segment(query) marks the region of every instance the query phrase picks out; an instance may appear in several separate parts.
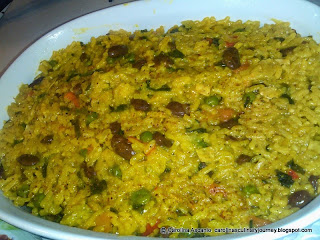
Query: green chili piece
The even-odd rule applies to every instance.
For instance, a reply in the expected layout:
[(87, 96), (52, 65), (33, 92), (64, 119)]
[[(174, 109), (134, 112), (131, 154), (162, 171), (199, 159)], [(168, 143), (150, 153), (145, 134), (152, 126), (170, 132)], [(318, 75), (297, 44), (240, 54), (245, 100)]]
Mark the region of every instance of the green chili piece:
[(45, 194), (43, 193), (38, 193), (33, 197), (32, 201), (35, 207), (39, 208), (41, 207), (40, 205), (42, 201), (45, 197)]
[(23, 184), (17, 191), (17, 195), (24, 198), (27, 198), (29, 193), (30, 187), (28, 184)]
[(245, 197), (249, 197), (251, 194), (258, 194), (260, 193), (256, 186), (251, 184), (250, 184), (246, 186), (242, 189), (243, 193), (247, 196)]
[(144, 188), (140, 188), (142, 189), (136, 191), (132, 193), (130, 199), (132, 207), (137, 210), (138, 209), (146, 205), (151, 199), (151, 195), (150, 191)]

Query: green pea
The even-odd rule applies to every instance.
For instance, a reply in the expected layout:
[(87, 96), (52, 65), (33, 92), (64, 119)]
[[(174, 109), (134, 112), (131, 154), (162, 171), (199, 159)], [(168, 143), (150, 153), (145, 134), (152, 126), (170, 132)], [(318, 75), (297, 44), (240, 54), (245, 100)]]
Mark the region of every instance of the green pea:
[(122, 179), (122, 172), (119, 166), (120, 165), (114, 165), (113, 167), (109, 169), (109, 173), (114, 176), (120, 179)]
[(213, 95), (213, 96), (206, 97), (204, 100), (205, 104), (206, 104), (212, 107), (218, 105), (220, 102), (222, 98), (222, 97), (217, 95)]
[(27, 198), (29, 193), (30, 186), (27, 184), (23, 184), (17, 191), (17, 195), (24, 198)]
[(40, 205), (42, 201), (45, 197), (45, 194), (43, 193), (37, 193), (33, 198), (33, 199), (32, 201), (35, 207), (39, 208), (41, 207)]
[(244, 194), (248, 197), (252, 194), (258, 194), (260, 193), (256, 186), (251, 184), (250, 184), (246, 186), (242, 189), (242, 190)]
[(244, 107), (248, 107), (251, 103), (252, 104), (256, 97), (256, 93), (252, 92), (250, 92), (245, 94), (244, 93), (243, 99), (244, 103)]
[(146, 205), (151, 199), (151, 195), (150, 191), (144, 188), (141, 189), (136, 191), (132, 193), (130, 199), (132, 207), (137, 210), (138, 209)]
[(150, 131), (146, 131), (140, 134), (140, 140), (145, 143), (148, 142), (149, 142), (153, 139), (153, 135)]

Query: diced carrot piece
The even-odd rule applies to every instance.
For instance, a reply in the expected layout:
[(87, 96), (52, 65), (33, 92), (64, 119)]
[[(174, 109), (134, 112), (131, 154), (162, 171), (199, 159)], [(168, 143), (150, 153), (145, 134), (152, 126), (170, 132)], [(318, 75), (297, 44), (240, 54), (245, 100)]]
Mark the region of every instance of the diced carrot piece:
[(250, 64), (251, 63), (247, 62), (246, 63), (241, 65), (239, 68), (234, 70), (234, 72), (239, 73), (237, 72), (243, 71), (249, 68)]
[(112, 228), (111, 219), (112, 218), (105, 213), (100, 214), (102, 215), (97, 216), (95, 220), (96, 226), (103, 226), (104, 228), (104, 232), (111, 232)]
[(79, 108), (80, 106), (80, 102), (79, 100), (73, 92), (67, 92), (64, 96), (64, 98), (72, 102), (76, 108)]
[(93, 150), (93, 146), (91, 145), (89, 145), (87, 149), (89, 153), (90, 152)]
[(160, 224), (160, 220), (157, 220), (155, 224), (152, 226), (151, 225), (149, 222), (146, 226), (146, 231), (141, 235), (146, 236), (147, 236), (154, 232), (155, 229), (157, 229), (159, 224)]
[(220, 121), (226, 122), (232, 118), (233, 118), (235, 114), (235, 110), (234, 110), (230, 108), (225, 108), (223, 109), (218, 109), (218, 117)]
[(138, 142), (142, 143), (140, 140), (135, 137), (129, 137), (127, 138), (129, 142), (133, 144), (133, 143)]
[(27, 97), (31, 97), (34, 93), (34, 92), (35, 91), (31, 90), (27, 93)]
[(237, 42), (225, 42), (226, 47), (233, 47), (236, 43)]
[(210, 185), (208, 189), (209, 193), (213, 195), (217, 194), (218, 193), (224, 193), (222, 194), (226, 197), (227, 194), (224, 188), (224, 187), (218, 185), (213, 183), (213, 184)]
[(156, 146), (157, 145), (153, 145), (149, 150), (148, 148), (148, 152), (147, 150), (145, 154), (146, 154), (146, 156), (150, 155), (154, 150), (155, 152)]
[(291, 168), (288, 172), (288, 176), (289, 174), (292, 178), (294, 180), (299, 178), (299, 175), (293, 170)]

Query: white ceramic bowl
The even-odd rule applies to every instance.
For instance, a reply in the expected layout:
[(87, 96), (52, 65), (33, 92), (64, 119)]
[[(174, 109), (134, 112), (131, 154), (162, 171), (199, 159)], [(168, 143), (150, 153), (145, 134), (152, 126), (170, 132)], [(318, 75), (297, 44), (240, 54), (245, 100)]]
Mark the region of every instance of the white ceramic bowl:
[[(91, 36), (97, 36), (105, 34), (110, 30), (116, 30), (122, 28), (129, 31), (156, 28), (162, 25), (168, 28), (185, 20), (200, 20), (208, 16), (215, 16), (218, 20), (230, 16), (232, 20), (258, 20), (262, 23), (272, 23), (272, 18), (291, 22), (291, 27), (304, 36), (313, 35), (316, 41), (320, 42), (319, 28), (320, 24), (320, 7), (303, 0), (193, 0), (145, 0), (117, 6), (94, 12), (71, 21), (59, 27), (48, 33), (34, 43), (18, 57), (2, 76), (0, 80), (0, 127), (2, 127), (2, 122), (8, 118), (6, 108), (14, 99), (18, 92), (18, 88), (21, 83), (31, 83), (37, 74), (37, 69), (41, 60), (50, 58), (52, 51), (64, 48), (73, 41), (77, 40), (85, 42), (89, 41)], [(94, 232), (65, 226), (44, 220), (27, 213), (16, 207), (0, 193), (0, 218), (20, 228), (42, 236), (54, 239), (74, 239), (81, 240), (128, 238), (114, 235)], [(312, 223), (320, 218), (320, 198), (318, 197), (301, 210), (284, 219), (262, 228), (302, 228)], [(264, 239), (279, 238), (286, 233), (271, 233), (247, 234), (241, 233), (217, 237), (213, 239), (229, 239), (238, 238), (255, 239), (259, 238)], [(128, 237), (132, 239), (139, 239), (142, 237)]]

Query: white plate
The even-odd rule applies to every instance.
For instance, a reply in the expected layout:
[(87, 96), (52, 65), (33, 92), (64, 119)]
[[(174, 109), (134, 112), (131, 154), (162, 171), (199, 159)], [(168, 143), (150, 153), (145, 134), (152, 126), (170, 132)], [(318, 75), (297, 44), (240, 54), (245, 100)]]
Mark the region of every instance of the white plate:
[[(18, 92), (18, 88), (21, 83), (31, 83), (37, 74), (37, 69), (41, 60), (50, 58), (52, 51), (64, 48), (74, 40), (88, 42), (91, 36), (98, 36), (106, 33), (110, 30), (116, 30), (121, 28), (131, 31), (142, 29), (156, 28), (162, 25), (168, 28), (185, 20), (200, 20), (208, 16), (215, 16), (218, 20), (230, 16), (232, 20), (258, 20), (262, 23), (272, 23), (272, 18), (291, 22), (291, 27), (304, 36), (313, 35), (316, 41), (320, 42), (319, 28), (320, 24), (320, 8), (306, 1), (300, 0), (196, 0), (145, 0), (122, 5), (102, 10), (80, 17), (65, 24), (48, 33), (33, 44), (15, 60), (0, 79), (0, 127), (2, 127), (2, 122), (7, 119), (6, 107), (11, 103)], [(69, 227), (47, 221), (29, 214), (13, 206), (11, 202), (0, 194), (0, 218), (18, 227), (39, 235), (54, 239), (114, 239), (119, 237), (115, 235), (100, 233)], [(320, 215), (320, 198), (318, 197), (301, 210), (282, 220), (267, 226), (267, 228), (302, 228), (319, 219)], [(251, 234), (237, 234), (219, 237), (214, 239), (231, 239), (237, 237), (251, 239), (267, 239), (281, 237), (286, 233), (260, 233), (259, 235)], [(146, 239), (139, 237), (130, 237), (134, 239)]]

